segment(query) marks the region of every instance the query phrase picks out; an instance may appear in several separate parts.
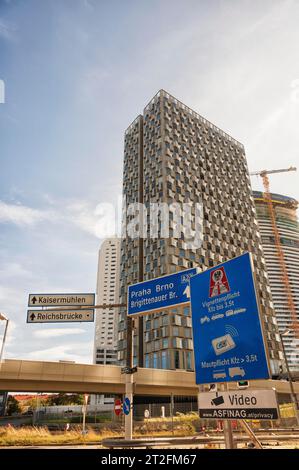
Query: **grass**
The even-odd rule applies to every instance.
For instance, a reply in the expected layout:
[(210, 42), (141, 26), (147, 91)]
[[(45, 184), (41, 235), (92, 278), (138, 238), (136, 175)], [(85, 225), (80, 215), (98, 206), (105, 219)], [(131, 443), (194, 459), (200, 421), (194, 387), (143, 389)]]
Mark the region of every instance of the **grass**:
[(65, 432), (52, 434), (46, 427), (31, 427), (13, 428), (11, 425), (6, 427), (0, 428), (0, 446), (20, 446), (43, 445), (56, 445), (79, 444), (85, 444), (98, 442), (99, 444), (103, 438), (116, 437), (120, 434), (108, 429), (103, 430), (100, 434), (90, 430), (87, 435), (82, 435), (81, 430), (73, 430)]
[[(106, 427), (96, 432), (91, 428), (88, 428), (88, 433), (82, 436), (81, 429), (51, 433), (46, 427), (37, 427), (31, 426), (16, 428), (12, 426), (0, 427), (0, 446), (18, 446), (53, 445), (76, 445), (94, 443), (101, 443), (102, 439), (111, 437), (123, 437), (123, 428), (121, 424), (112, 430), (108, 423)], [(180, 414), (173, 417), (174, 428), (172, 433), (172, 422), (171, 418), (152, 418), (140, 423), (135, 423), (134, 430), (134, 437), (140, 437), (185, 436), (194, 435), (196, 432), (194, 422), (199, 419), (196, 413), (191, 413), (187, 415)]]
[[(70, 423), (77, 424), (81, 424), (82, 422), (82, 416), (67, 416), (69, 417), (63, 416), (64, 417), (58, 416), (42, 416), (39, 422), (41, 424), (45, 424), (46, 427), (47, 423), (63, 424)], [(86, 415), (86, 423), (97, 424), (106, 422), (111, 422), (111, 416), (103, 415), (92, 416), (88, 415), (87, 417)]]

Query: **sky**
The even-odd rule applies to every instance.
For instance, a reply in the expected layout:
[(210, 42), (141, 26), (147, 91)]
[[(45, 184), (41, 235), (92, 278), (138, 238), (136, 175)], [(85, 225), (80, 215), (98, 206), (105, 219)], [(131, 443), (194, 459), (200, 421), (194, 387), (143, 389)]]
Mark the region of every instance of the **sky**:
[[(160, 88), (164, 89), (244, 144), (250, 171), (299, 166), (299, 66), (298, 55), (299, 33), (299, 1), (293, 0), (104, 0), (0, 0), (0, 90), (6, 88), (0, 101), (0, 310), (11, 319), (4, 357), (38, 360), (74, 360), (78, 362), (92, 362), (94, 325), (85, 323), (37, 325), (26, 325), (27, 295), (34, 292), (95, 292), (98, 250), (104, 237), (113, 234), (113, 219), (108, 227), (103, 217), (110, 204), (116, 205), (121, 193), (124, 131)], [(299, 198), (298, 173), (292, 172), (271, 176), (271, 191)], [(262, 189), (260, 178), (252, 177), (253, 189)]]

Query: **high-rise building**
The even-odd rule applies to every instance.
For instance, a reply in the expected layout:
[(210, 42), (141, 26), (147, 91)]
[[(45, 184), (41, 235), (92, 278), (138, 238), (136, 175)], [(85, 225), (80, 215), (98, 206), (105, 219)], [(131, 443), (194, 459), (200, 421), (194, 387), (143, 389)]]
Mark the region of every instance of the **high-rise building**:
[[(283, 338), (286, 354), (290, 369), (299, 372), (299, 340), (295, 338), (294, 332), (291, 328), (293, 322), (288, 305), (286, 293), (282, 280), (282, 270), (279, 262), (275, 240), (268, 208), (267, 202), (263, 197), (263, 193), (258, 191), (253, 191), (254, 198), (257, 214), (263, 248), (273, 300), (278, 326)], [(275, 218), (290, 284), (298, 322), (299, 320), (299, 229), (296, 211), (298, 206), (298, 202), (292, 198), (278, 194), (271, 194), (271, 198), (275, 213)]]
[[(252, 253), (255, 270), (265, 340), (273, 374), (278, 374), (283, 356), (267, 275), (243, 145), (197, 113), (163, 90), (160, 90), (125, 132), (124, 151), (123, 192), (127, 204), (139, 202), (148, 207), (151, 202), (203, 204), (202, 219), (203, 242), (199, 248), (188, 245), (184, 226), (179, 237), (174, 236), (175, 227), (173, 213), (169, 212), (170, 233), (168, 238), (151, 238), (148, 229), (146, 238), (132, 238), (128, 236), (122, 239), (121, 262), (120, 301), (126, 302), (127, 285), (196, 266), (204, 270), (248, 251)], [(139, 334), (135, 337), (134, 360), (145, 367), (193, 370), (194, 366), (190, 308), (182, 306), (152, 313), (139, 320)], [(118, 360), (123, 364), (126, 359), (126, 308), (121, 308), (119, 316), (118, 347)], [(130, 223), (132, 216), (128, 213), (124, 215), (125, 223)]]
[[(120, 244), (120, 239), (114, 238), (109, 238), (104, 241), (100, 247), (98, 261), (97, 288), (97, 304), (119, 304), (119, 274)], [(95, 336), (94, 341), (94, 363), (99, 364), (116, 364), (117, 360), (117, 353), (116, 349), (117, 343), (117, 331), (118, 309), (111, 306), (111, 308), (96, 310)]]

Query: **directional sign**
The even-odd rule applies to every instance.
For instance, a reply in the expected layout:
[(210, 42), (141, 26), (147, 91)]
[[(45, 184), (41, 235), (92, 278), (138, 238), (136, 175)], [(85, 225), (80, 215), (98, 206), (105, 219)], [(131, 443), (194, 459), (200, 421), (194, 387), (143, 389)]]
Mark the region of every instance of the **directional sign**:
[(191, 277), (198, 273), (198, 268), (193, 268), (164, 276), (132, 285), (128, 286), (128, 315), (144, 314), (152, 311), (175, 306), (178, 305), (190, 303), (190, 288), (189, 283)]
[(67, 306), (85, 306), (89, 307), (90, 306), (95, 305), (95, 294), (91, 293), (85, 294), (74, 294), (29, 294), (28, 307), (51, 307), (58, 306), (56, 307)]
[(129, 415), (131, 409), (131, 405), (130, 401), (128, 397), (125, 397), (123, 404), (123, 411), (125, 415)]
[(246, 253), (216, 267), (207, 270), (191, 278), (190, 283), (194, 349), (196, 380), (197, 384), (269, 378), (269, 373), (255, 290), (250, 253)]
[(114, 405), (114, 411), (117, 416), (119, 416), (121, 414), (122, 410), (122, 401), (120, 399), (116, 399)]
[(51, 309), (47, 310), (27, 310), (27, 323), (49, 323), (80, 322), (94, 322), (94, 309), (77, 309), (79, 310), (68, 309), (58, 310)]
[(200, 418), (219, 419), (268, 419), (266, 420), (278, 419), (278, 409), (275, 390), (261, 390), (251, 391), (253, 390), (239, 391), (234, 390), (229, 392), (221, 392), (211, 393), (213, 392), (200, 393), (198, 396), (199, 414)]

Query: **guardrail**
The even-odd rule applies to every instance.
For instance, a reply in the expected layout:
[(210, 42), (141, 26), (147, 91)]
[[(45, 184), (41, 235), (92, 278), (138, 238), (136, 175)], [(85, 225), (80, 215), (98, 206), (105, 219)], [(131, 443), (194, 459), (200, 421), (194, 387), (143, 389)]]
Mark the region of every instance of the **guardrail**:
[[(207, 436), (202, 436), (178, 438), (174, 437), (164, 438), (150, 438), (126, 440), (122, 438), (104, 439), (102, 442), (102, 446), (110, 449), (119, 448), (144, 448), (148, 449), (156, 447), (167, 447), (172, 446), (187, 445), (191, 447), (199, 445), (215, 444), (224, 445), (224, 436), (213, 436), (205, 435)], [(299, 440), (299, 432), (296, 434), (271, 434), (259, 435), (259, 439), (263, 445), (268, 442), (274, 441), (274, 442), (295, 440)], [(235, 443), (247, 443), (251, 442), (248, 436), (238, 434), (234, 434), (234, 439)]]

